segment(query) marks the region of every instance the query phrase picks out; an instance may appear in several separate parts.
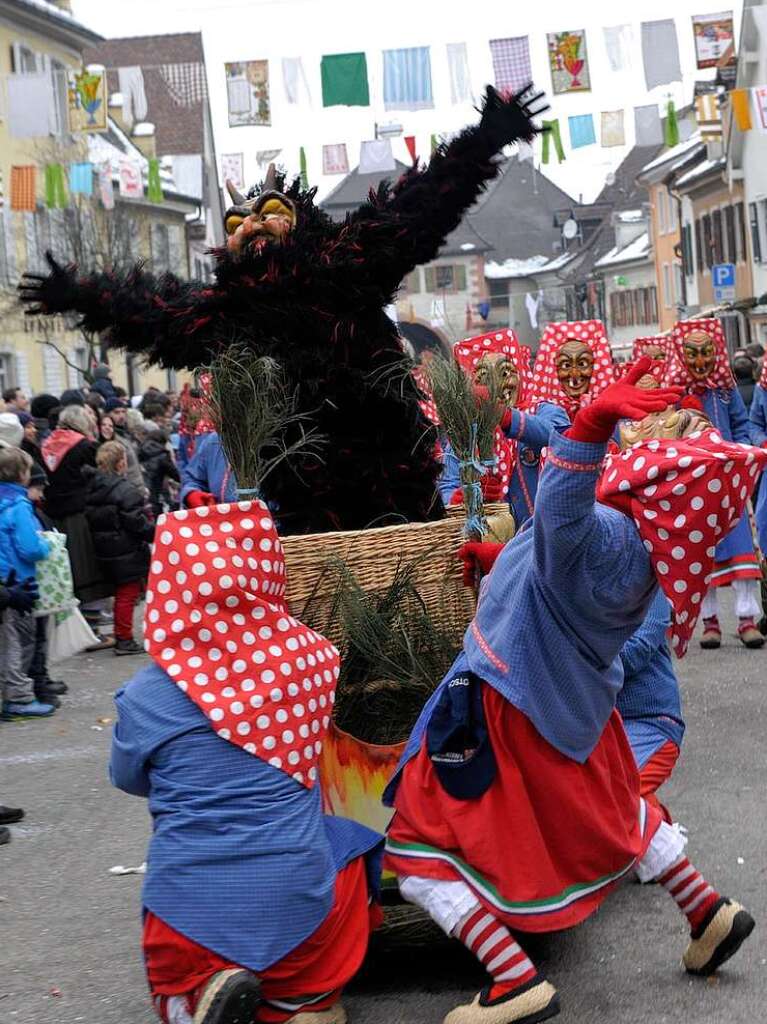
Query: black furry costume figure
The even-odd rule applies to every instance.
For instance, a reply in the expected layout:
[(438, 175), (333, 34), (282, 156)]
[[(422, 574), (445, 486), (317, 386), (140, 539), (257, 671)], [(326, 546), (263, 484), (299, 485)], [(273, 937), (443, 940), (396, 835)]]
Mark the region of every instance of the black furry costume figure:
[(194, 369), (209, 363), (221, 347), (238, 341), (278, 360), (298, 387), (300, 406), (326, 440), (321, 463), (309, 460), (274, 470), (262, 496), (276, 507), (284, 534), (357, 528), (397, 521), (423, 521), (443, 515), (434, 487), (441, 468), (434, 457), (435, 436), (419, 409), (417, 388), (408, 374), (394, 382), (385, 370), (404, 357), (397, 329), (383, 309), (392, 302), (402, 279), (416, 267), (430, 261), (499, 169), (495, 158), (505, 145), (537, 134), (532, 118), (543, 111), (531, 109), (540, 97), (525, 92), (504, 100), (489, 86), (478, 122), (438, 149), (425, 169), (414, 166), (392, 187), (387, 181), (342, 223), (335, 223), (313, 203), (316, 190), (301, 191), (296, 181), (285, 194), (297, 208), (295, 227), (281, 243), (261, 248), (249, 247), (234, 257), (225, 247), (217, 251), (215, 282), (208, 285), (145, 273), (139, 265), (126, 274), (94, 273), (80, 277), (75, 266), (61, 267), (49, 256), (50, 276), (26, 275), (20, 293), (31, 315), (78, 311), (84, 330), (108, 333), (108, 343), (166, 367)]

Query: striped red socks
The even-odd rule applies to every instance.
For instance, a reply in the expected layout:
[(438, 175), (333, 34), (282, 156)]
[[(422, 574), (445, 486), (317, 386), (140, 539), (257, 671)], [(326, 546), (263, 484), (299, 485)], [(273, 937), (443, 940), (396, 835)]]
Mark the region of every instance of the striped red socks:
[(537, 973), (535, 966), (502, 923), (482, 907), (468, 915), (458, 924), (453, 933), (474, 955), (483, 965), (494, 981), (489, 993), (489, 999), (495, 999), (525, 984), (535, 977)]
[(665, 873), (658, 878), (659, 883), (668, 891), (690, 923), (693, 934), (701, 924), (711, 908), (720, 897), (716, 891), (695, 868), (686, 857), (682, 857)]

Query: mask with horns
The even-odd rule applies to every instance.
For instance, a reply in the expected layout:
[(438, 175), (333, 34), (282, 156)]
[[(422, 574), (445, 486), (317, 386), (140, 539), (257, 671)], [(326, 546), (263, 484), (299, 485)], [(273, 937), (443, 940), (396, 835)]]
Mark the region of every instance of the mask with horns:
[(296, 204), (276, 187), (277, 175), (275, 164), (270, 164), (262, 187), (257, 195), (248, 197), (239, 192), (230, 180), (226, 180), (226, 186), (233, 203), (225, 213), (225, 228), (227, 236), (227, 249), (236, 256), (249, 246), (259, 249), (271, 244), (280, 243), (295, 227), (297, 215)]

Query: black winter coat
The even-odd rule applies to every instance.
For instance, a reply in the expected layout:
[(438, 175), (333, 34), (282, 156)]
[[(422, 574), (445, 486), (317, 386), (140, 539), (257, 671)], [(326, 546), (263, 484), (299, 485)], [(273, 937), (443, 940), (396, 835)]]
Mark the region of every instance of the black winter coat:
[(83, 439), (68, 451), (55, 470), (47, 469), (49, 481), (45, 491), (45, 511), (53, 520), (61, 520), (73, 515), (84, 512), (86, 501), (86, 484), (83, 477), (83, 468), (87, 466), (95, 467), (96, 444), (87, 438)]
[(146, 515), (143, 495), (126, 477), (97, 470), (85, 470), (87, 493), (85, 513), (100, 566), (108, 577), (115, 585), (147, 578), (150, 559), (150, 546), (155, 528)]
[(147, 488), (149, 492), (149, 499), (155, 515), (159, 515), (163, 510), (161, 498), (166, 477), (176, 481), (180, 480), (179, 472), (167, 448), (164, 434), (157, 438), (150, 435), (141, 444), (138, 451), (138, 458)]

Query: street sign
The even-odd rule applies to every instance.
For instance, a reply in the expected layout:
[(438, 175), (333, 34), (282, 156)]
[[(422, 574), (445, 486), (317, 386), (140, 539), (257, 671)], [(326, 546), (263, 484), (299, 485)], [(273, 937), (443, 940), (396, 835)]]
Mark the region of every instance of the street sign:
[(729, 263), (712, 266), (712, 276), (714, 295), (715, 302), (730, 302), (735, 300), (736, 296), (736, 286), (735, 265)]

